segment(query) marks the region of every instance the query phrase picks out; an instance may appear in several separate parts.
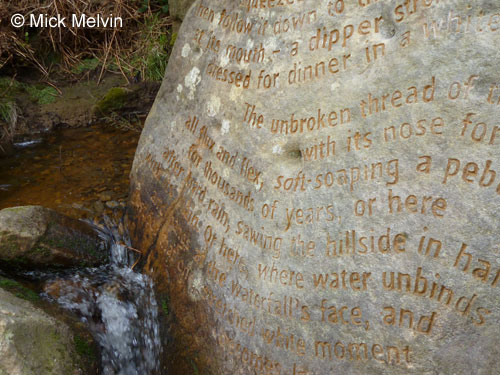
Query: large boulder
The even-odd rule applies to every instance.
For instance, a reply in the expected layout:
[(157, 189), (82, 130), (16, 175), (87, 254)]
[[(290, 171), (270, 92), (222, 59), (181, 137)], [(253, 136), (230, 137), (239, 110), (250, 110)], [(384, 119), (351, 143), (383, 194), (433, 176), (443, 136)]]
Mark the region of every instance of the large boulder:
[(28, 302), (16, 297), (0, 288), (0, 375), (89, 375), (84, 365), (85, 359), (81, 357), (77, 350), (78, 344), (69, 328), (63, 323), (51, 317)]
[(184, 19), (162, 86), (142, 132), (131, 176), (130, 218), (133, 246), (143, 252), (144, 269), (154, 277), (160, 294), (170, 295), (169, 309), (175, 346), (171, 352), (177, 373), (220, 374), (317, 374), (500, 374), (500, 260), (500, 167), (499, 86), (500, 2), (484, 1), (382, 1), (356, 0), (308, 1), (198, 0)]
[(60, 214), (53, 210), (39, 206), (22, 206), (0, 210), (0, 263), (14, 268), (53, 268), (95, 266), (103, 264), (107, 259), (107, 252), (104, 244), (97, 234), (89, 224)]

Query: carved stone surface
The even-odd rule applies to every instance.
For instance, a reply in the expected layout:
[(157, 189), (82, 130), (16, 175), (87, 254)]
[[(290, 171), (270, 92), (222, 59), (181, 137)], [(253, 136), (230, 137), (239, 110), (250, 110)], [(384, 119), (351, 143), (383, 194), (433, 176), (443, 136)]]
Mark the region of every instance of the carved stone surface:
[(500, 5), (492, 1), (397, 0), (393, 1), (230, 0), (212, 1), (197, 1), (183, 22), (161, 89), (142, 134), (132, 173), (131, 230), (136, 246), (147, 252), (146, 269), (154, 276), (161, 292), (169, 293), (178, 354), (193, 361), (204, 374), (491, 374), (500, 372), (500, 235), (499, 230), (500, 186), (499, 65)]

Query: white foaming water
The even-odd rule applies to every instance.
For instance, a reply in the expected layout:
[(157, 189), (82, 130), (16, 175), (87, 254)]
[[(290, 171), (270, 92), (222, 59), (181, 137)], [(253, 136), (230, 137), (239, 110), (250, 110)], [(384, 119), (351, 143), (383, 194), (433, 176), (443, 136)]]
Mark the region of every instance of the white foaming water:
[(25, 141), (21, 142), (13, 143), (14, 146), (18, 148), (23, 148), (33, 146), (38, 144), (42, 142), (42, 139), (34, 139), (36, 140)]
[(45, 291), (63, 307), (76, 313), (87, 323), (94, 337), (100, 346), (102, 357), (103, 375), (152, 375), (159, 371), (159, 356), (161, 352), (158, 317), (158, 307), (155, 299), (152, 280), (145, 275), (134, 272), (129, 266), (133, 260), (126, 248), (131, 246), (128, 238), (119, 238), (118, 231), (109, 227), (99, 231), (100, 236), (111, 244), (111, 264), (102, 267), (83, 269), (70, 278), (53, 280), (46, 284)]

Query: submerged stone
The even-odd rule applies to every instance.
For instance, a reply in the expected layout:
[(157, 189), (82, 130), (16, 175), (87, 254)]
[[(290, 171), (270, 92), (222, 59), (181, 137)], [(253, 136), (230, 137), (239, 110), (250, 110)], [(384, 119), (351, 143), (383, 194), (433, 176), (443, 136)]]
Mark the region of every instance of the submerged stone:
[(498, 337), (500, 333), (500, 230), (500, 151), (498, 45), (500, 41), (500, 5), (490, 1), (323, 1), (197, 1), (184, 19), (160, 92), (145, 124), (131, 174), (130, 227), (134, 247), (144, 252), (144, 269), (152, 275), (160, 292), (168, 294), (173, 340), (172, 373), (191, 373), (194, 367), (202, 374), (322, 375), (327, 374), (491, 374), (500, 372)]

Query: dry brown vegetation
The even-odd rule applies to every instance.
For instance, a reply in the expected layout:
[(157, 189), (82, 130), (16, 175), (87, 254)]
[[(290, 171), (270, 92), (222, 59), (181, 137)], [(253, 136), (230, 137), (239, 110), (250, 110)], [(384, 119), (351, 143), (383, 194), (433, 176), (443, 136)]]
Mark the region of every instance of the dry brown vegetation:
[[(0, 69), (6, 65), (17, 66), (31, 64), (45, 75), (49, 75), (56, 65), (69, 73), (81, 73), (85, 68), (85, 62), (90, 66), (95, 66), (91, 59), (101, 67), (100, 78), (105, 69), (118, 71), (129, 77), (140, 72), (147, 79), (148, 59), (152, 48), (156, 54), (164, 55), (172, 36), (167, 35), (171, 21), (165, 8), (166, 1), (137, 0), (0, 0)], [(68, 28), (45, 28), (35, 29), (27, 26), (17, 29), (10, 25), (10, 17), (18, 12), (27, 18), (31, 14), (46, 14), (50, 17), (58, 14), (70, 20), (72, 14), (92, 16), (99, 14), (106, 16), (111, 15), (123, 18), (123, 28), (91, 29), (76, 28), (67, 23)]]
[[(0, 0), (0, 156), (15, 137), (32, 131), (25, 126), (27, 122), (36, 128), (45, 126), (38, 115), (38, 107), (49, 104), (64, 95), (60, 88), (72, 86), (78, 81), (91, 80), (99, 84), (107, 72), (122, 75), (128, 83), (137, 83), (141, 81), (161, 81), (175, 37), (171, 30), (172, 21), (168, 12), (168, 0)], [(11, 16), (19, 13), (28, 20), (31, 15), (37, 16), (41, 14), (51, 17), (59, 15), (66, 18), (66, 27), (54, 28), (30, 27), (28, 21), (21, 29), (11, 26)], [(78, 18), (84, 13), (88, 18), (100, 15), (105, 18), (111, 15), (122, 18), (123, 28), (75, 28), (69, 21), (74, 13)], [(53, 118), (49, 116), (46, 128), (52, 126)], [(114, 125), (122, 123), (121, 119), (111, 119)], [(101, 97), (84, 92), (90, 96), (96, 101)], [(147, 103), (149, 99), (142, 97), (138, 102)], [(37, 118), (29, 122), (28, 118)]]

